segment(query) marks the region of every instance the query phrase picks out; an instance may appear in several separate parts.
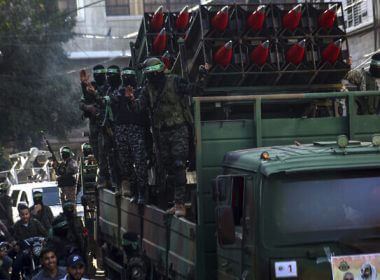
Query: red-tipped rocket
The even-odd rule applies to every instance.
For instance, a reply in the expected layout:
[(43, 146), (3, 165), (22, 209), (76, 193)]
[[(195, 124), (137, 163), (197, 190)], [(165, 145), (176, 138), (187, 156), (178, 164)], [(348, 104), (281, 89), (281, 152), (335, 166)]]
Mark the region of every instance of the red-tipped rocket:
[(248, 28), (254, 31), (258, 31), (262, 30), (264, 24), (265, 18), (265, 5), (260, 5), (255, 11), (251, 13), (247, 20), (247, 24)]
[(233, 54), (232, 45), (233, 44), (231, 40), (229, 41), (218, 49), (214, 55), (214, 60), (215, 64), (221, 65), (225, 67), (226, 66), (230, 64), (232, 57)]
[(322, 28), (327, 30), (332, 28), (333, 27), (336, 20), (337, 14), (337, 10), (338, 6), (339, 5), (335, 4), (329, 8), (322, 13), (319, 18), (319, 26)]
[(155, 53), (161, 53), (166, 49), (167, 41), (166, 29), (164, 28), (162, 28), (160, 32), (156, 36), (153, 42), (152, 48)]
[(180, 12), (177, 16), (175, 24), (176, 29), (181, 30), (182, 30), (186, 29), (189, 23), (190, 17), (188, 9), (188, 6), (185, 6)]
[(338, 41), (332, 42), (323, 50), (322, 55), (323, 60), (328, 62), (331, 64), (335, 64), (335, 63), (338, 59), (339, 55), (341, 51), (342, 41), (342, 39), (339, 39)]
[(261, 65), (265, 64), (268, 58), (269, 54), (269, 40), (266, 41), (260, 44), (254, 48), (250, 55), (250, 59), (253, 64)]
[(216, 15), (212, 18), (211, 23), (213, 28), (220, 32), (224, 32), (226, 29), (228, 25), (229, 18), (228, 17), (228, 6), (224, 6), (220, 11), (218, 11)]
[(162, 29), (164, 23), (164, 19), (163, 6), (159, 6), (155, 12), (154, 13), (151, 19), (150, 26), (152, 30), (152, 31), (157, 32)]
[(166, 68), (169, 69), (170, 69), (172, 65), (171, 58), (169, 51), (165, 51), (165, 52), (161, 58), (162, 62), (164, 63)]
[(302, 14), (302, 4), (299, 4), (292, 9), (285, 15), (284, 16), (282, 22), (283, 23), (283, 27), (292, 31), (293, 31), (299, 26)]
[(297, 65), (301, 63), (304, 58), (305, 54), (305, 49), (306, 41), (305, 39), (291, 46), (286, 55), (286, 59), (288, 63), (292, 63), (295, 65)]

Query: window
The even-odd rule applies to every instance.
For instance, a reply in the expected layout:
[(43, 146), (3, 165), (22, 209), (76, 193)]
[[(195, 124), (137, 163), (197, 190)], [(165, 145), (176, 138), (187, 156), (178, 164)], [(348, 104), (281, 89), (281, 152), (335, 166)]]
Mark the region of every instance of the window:
[(109, 16), (122, 16), (129, 15), (130, 13), (129, 0), (107, 0), (105, 1), (106, 9), (106, 15)]
[(241, 226), (242, 224), (243, 213), (244, 197), (244, 193), (245, 177), (237, 176), (233, 178), (233, 183), (231, 197), (231, 206), (233, 210), (235, 225), (237, 226)]
[(22, 192), (20, 200), (20, 203), (25, 203), (26, 205), (30, 205), (29, 204), (26, 192)]
[(192, 7), (200, 4), (200, 0), (144, 0), (144, 11), (147, 12), (151, 13), (155, 11), (158, 7), (162, 5), (163, 6), (165, 11), (169, 11), (174, 12), (182, 10), (183, 7), (187, 6)]
[(77, 0), (62, 0), (58, 3), (60, 3), (60, 7), (62, 11), (69, 12), (73, 11), (77, 9)]
[(15, 207), (17, 206), (17, 204), (19, 193), (21, 191), (17, 190), (14, 190), (16, 191), (13, 191), (11, 196), (12, 202), (12, 206)]
[(346, 14), (346, 24), (347, 28), (354, 27), (360, 25), (364, 20), (363, 18), (367, 17), (368, 14), (367, 9), (367, 1), (365, 0), (347, 0), (347, 5), (344, 9)]
[(40, 189), (33, 189), (33, 192), (38, 191), (42, 191), (43, 193), (43, 203), (48, 206), (53, 206), (62, 204), (60, 202), (60, 201), (58, 188), (55, 186), (51, 186), (53, 187), (47, 187)]

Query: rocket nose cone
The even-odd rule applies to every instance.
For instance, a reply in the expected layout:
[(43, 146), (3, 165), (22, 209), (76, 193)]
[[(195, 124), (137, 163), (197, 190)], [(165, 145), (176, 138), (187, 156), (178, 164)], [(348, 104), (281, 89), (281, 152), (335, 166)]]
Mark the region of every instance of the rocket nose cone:
[(267, 40), (261, 43), (262, 47), (267, 48), (269, 48), (269, 44), (270, 44), (269, 40)]
[(184, 13), (188, 13), (189, 8), (187, 5), (184, 7), (183, 8), (180, 12), (179, 15), (183, 14)]
[(224, 6), (218, 13), (224, 13), (228, 14), (228, 6)]
[(298, 4), (298, 5), (294, 7), (291, 11), (295, 11), (296, 12), (301, 13), (302, 9), (302, 4)]
[(334, 42), (334, 43), (337, 47), (341, 47), (342, 45), (342, 39), (340, 39)]
[(158, 7), (154, 13), (154, 15), (161, 13), (163, 13), (163, 6), (162, 5)]
[(257, 9), (257, 10), (255, 11), (264, 13), (266, 8), (266, 6), (264, 5), (260, 5)]
[(231, 49), (233, 44), (232, 40), (231, 40), (227, 42), (224, 46), (226, 49)]
[(303, 41), (298, 42), (298, 45), (304, 48), (306, 45), (306, 39), (301, 40)]

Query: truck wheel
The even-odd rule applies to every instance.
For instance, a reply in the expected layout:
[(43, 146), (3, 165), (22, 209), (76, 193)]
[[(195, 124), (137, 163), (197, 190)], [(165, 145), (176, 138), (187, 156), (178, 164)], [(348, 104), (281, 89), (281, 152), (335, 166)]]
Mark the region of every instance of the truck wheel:
[(127, 275), (130, 277), (127, 279), (134, 280), (143, 280), (147, 279), (147, 266), (144, 260), (140, 257), (132, 257), (129, 261), (127, 265)]

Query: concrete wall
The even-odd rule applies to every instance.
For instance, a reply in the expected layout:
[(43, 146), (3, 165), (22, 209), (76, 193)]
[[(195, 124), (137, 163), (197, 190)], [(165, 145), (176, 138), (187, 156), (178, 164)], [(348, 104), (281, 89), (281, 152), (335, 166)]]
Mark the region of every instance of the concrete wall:
[[(77, 23), (74, 30), (76, 33), (83, 34), (83, 36), (78, 36), (65, 45), (65, 48), (69, 53), (74, 52), (89, 52), (91, 57), (91, 51), (121, 51), (126, 57), (130, 53), (129, 48), (129, 43), (131, 39), (118, 38), (138, 31), (141, 21), (142, 1), (134, 0), (130, 0), (130, 6), (131, 16), (106, 16), (105, 3), (101, 2), (83, 9), (77, 17)], [(88, 5), (98, 1), (96, 0), (78, 0), (79, 6), (84, 5)], [(95, 38), (91, 38), (95, 35)]]
[(349, 46), (350, 54), (352, 57), (353, 63), (352, 67), (356, 67), (360, 65), (366, 60), (365, 55), (373, 52), (374, 50), (374, 33), (372, 29), (368, 28), (364, 31), (359, 33), (353, 34), (349, 34), (348, 40)]

